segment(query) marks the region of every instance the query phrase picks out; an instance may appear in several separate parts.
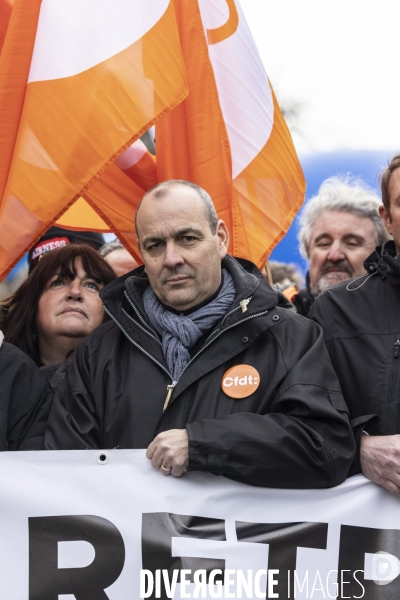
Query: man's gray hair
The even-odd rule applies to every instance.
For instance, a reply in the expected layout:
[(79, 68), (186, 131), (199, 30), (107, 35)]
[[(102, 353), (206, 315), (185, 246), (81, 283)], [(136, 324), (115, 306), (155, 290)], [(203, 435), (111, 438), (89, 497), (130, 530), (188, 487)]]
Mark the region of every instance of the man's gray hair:
[(321, 185), (317, 195), (309, 200), (302, 211), (299, 219), (300, 227), (298, 238), (300, 245), (300, 253), (308, 260), (312, 229), (318, 217), (326, 211), (333, 210), (353, 213), (361, 217), (368, 218), (373, 222), (376, 232), (376, 245), (381, 245), (390, 238), (379, 214), (379, 206), (383, 203), (375, 191), (361, 180), (348, 177), (343, 178), (333, 177), (326, 179)]
[(99, 250), (100, 255), (104, 257), (105, 257), (109, 254), (115, 250), (124, 249), (124, 247), (122, 243), (117, 239), (114, 240), (104, 244)]
[(211, 198), (209, 194), (202, 188), (196, 184), (185, 180), (168, 180), (157, 184), (145, 193), (138, 206), (135, 215), (135, 230), (138, 235), (137, 221), (137, 217), (139, 209), (143, 201), (148, 195), (153, 194), (155, 198), (161, 198), (167, 194), (169, 189), (175, 185), (184, 185), (193, 189), (200, 196), (204, 203), (206, 211), (206, 215), (210, 228), (212, 234), (215, 235), (217, 228), (218, 220), (218, 216)]

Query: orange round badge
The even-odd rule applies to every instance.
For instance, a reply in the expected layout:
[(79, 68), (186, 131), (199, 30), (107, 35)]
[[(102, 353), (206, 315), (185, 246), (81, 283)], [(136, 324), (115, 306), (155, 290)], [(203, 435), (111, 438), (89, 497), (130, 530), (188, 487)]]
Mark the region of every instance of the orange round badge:
[(236, 399), (242, 399), (248, 397), (256, 391), (260, 383), (260, 376), (257, 370), (249, 365), (241, 364), (233, 367), (226, 371), (222, 378), (221, 385), (222, 389), (227, 396)]

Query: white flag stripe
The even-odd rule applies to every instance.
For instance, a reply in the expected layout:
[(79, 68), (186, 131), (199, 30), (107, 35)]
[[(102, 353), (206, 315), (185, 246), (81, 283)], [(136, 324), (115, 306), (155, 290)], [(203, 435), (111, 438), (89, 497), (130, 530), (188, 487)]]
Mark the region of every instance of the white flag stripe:
[(165, 12), (169, 4), (169, 0), (95, 0), (42, 0), (37, 33), (28, 82), (50, 80), (72, 76), (82, 72), (106, 60), (127, 48), (141, 38), (155, 25)]
[(127, 169), (133, 166), (138, 163), (141, 158), (146, 154), (147, 150), (145, 145), (140, 139), (133, 143), (115, 162), (116, 166), (123, 170)]
[[(220, 103), (227, 130), (232, 156), (232, 177), (237, 177), (259, 153), (267, 142), (272, 131), (274, 111), (272, 93), (267, 76), (238, 0), (235, 0), (239, 16), (239, 27), (232, 36), (208, 47), (217, 85)], [(203, 22), (205, 29), (212, 29), (220, 26), (227, 17), (227, 0), (199, 0)]]

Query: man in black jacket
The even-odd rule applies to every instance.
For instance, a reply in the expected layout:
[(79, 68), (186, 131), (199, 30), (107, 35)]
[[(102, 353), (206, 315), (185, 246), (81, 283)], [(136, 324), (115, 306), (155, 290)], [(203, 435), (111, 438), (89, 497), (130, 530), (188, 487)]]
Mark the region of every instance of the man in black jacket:
[(340, 382), (344, 397), (349, 407), (357, 446), (356, 456), (351, 473), (362, 472), (369, 478), (395, 493), (400, 494), (400, 325), (399, 321), (400, 297), (400, 154), (397, 154), (383, 173), (381, 183), (383, 205), (379, 211), (387, 229), (394, 239), (377, 248), (364, 263), (367, 274), (363, 276), (336, 286), (319, 296), (309, 315), (323, 328), (328, 351)]
[(52, 449), (113, 448), (145, 448), (152, 465), (164, 475), (180, 476), (187, 470), (207, 471), (259, 486), (298, 488), (330, 487), (344, 481), (353, 458), (354, 446), (347, 411), (318, 326), (313, 323), (277, 306), (277, 297), (254, 264), (227, 256), (228, 232), (223, 221), (218, 219), (211, 200), (204, 190), (188, 182), (171, 181), (158, 185), (146, 194), (136, 214), (136, 228), (145, 265), (105, 287), (101, 295), (112, 321), (100, 327), (80, 345), (54, 403), (46, 435), (46, 447)]

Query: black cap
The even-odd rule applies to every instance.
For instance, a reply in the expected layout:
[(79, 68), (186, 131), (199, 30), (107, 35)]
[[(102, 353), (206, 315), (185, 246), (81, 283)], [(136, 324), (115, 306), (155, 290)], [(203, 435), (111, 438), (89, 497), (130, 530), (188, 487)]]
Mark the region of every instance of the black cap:
[(104, 238), (102, 234), (96, 232), (86, 231), (73, 231), (54, 226), (53, 226), (43, 235), (29, 251), (28, 256), (29, 272), (31, 272), (33, 268), (38, 261), (40, 256), (56, 248), (62, 247), (72, 243), (84, 242), (90, 245), (98, 251), (104, 243)]

